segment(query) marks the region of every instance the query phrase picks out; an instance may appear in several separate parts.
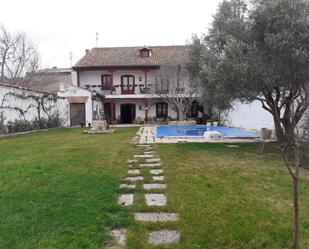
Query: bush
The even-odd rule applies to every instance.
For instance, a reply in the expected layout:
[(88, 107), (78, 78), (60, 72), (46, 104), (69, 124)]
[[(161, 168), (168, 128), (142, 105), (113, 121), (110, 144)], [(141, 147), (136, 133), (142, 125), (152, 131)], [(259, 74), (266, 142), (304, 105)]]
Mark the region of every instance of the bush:
[(3, 112), (0, 112), (0, 135), (5, 134), (9, 133), (8, 132), (7, 128), (4, 124), (5, 118)]
[(7, 124), (7, 126), (9, 133), (21, 132), (25, 131), (29, 131), (33, 129), (32, 122), (25, 120), (16, 120), (14, 121), (9, 121)]
[(8, 131), (10, 133), (21, 132), (33, 130), (37, 130), (44, 129), (61, 127), (61, 122), (58, 115), (55, 115), (48, 118), (43, 118), (39, 119), (37, 118), (30, 122), (31, 121), (23, 120), (15, 120), (14, 122), (10, 121), (9, 121), (7, 125)]

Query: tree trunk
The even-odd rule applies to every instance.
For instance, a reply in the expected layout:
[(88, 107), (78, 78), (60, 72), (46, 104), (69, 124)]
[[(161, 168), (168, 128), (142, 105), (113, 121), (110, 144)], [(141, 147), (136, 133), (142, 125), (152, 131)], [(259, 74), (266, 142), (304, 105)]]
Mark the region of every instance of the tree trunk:
[(294, 226), (293, 243), (293, 248), (295, 249), (299, 248), (299, 205), (298, 201), (299, 191), (299, 185), (298, 187), (299, 180), (298, 178), (294, 178), (293, 181), (293, 191), (294, 209)]
[(299, 179), (300, 159), (300, 149), (298, 145), (294, 145), (296, 146), (293, 146), (294, 154), (294, 164), (295, 168), (293, 180), (293, 192), (294, 210), (294, 225), (293, 244), (293, 248), (299, 248)]

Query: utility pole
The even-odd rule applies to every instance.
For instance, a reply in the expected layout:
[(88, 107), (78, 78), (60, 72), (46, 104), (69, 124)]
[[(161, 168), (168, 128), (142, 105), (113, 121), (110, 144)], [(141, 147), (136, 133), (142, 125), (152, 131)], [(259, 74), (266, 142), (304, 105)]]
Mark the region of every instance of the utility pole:
[(99, 35), (97, 31), (96, 33), (96, 48), (98, 45), (98, 35)]
[(70, 52), (69, 55), (70, 53), (69, 59), (70, 57), (70, 67), (72, 67), (73, 61), (73, 54), (71, 50)]

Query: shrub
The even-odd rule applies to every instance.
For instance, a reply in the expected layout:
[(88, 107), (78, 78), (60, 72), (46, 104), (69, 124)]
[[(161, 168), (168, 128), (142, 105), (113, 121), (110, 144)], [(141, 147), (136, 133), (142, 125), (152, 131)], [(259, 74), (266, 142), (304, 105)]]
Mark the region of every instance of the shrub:
[(9, 121), (7, 124), (7, 126), (9, 133), (21, 132), (25, 131), (29, 131), (33, 129), (32, 123), (30, 121), (24, 120), (17, 120), (13, 121)]
[(0, 112), (0, 135), (5, 134), (9, 133), (8, 132), (7, 128), (4, 123), (5, 119), (3, 112)]
[(26, 131), (44, 129), (61, 127), (61, 123), (60, 119), (58, 115), (54, 115), (48, 118), (39, 118), (41, 119), (36, 118), (32, 121), (22, 120), (9, 121), (7, 125), (7, 126), (9, 133), (22, 132)]

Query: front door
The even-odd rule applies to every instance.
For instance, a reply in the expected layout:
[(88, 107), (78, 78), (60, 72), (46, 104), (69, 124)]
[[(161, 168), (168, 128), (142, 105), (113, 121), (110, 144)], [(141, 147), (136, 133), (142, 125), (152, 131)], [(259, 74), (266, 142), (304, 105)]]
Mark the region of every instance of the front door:
[(110, 123), (112, 119), (111, 114), (111, 104), (109, 103), (105, 103), (104, 106), (104, 110), (105, 120), (109, 123)]
[(133, 123), (133, 122), (135, 119), (135, 108), (136, 108), (135, 104), (122, 104), (121, 107), (121, 122), (124, 123)]
[(85, 125), (86, 121), (85, 120), (85, 103), (71, 103), (70, 106), (70, 120), (71, 126), (84, 125)]

